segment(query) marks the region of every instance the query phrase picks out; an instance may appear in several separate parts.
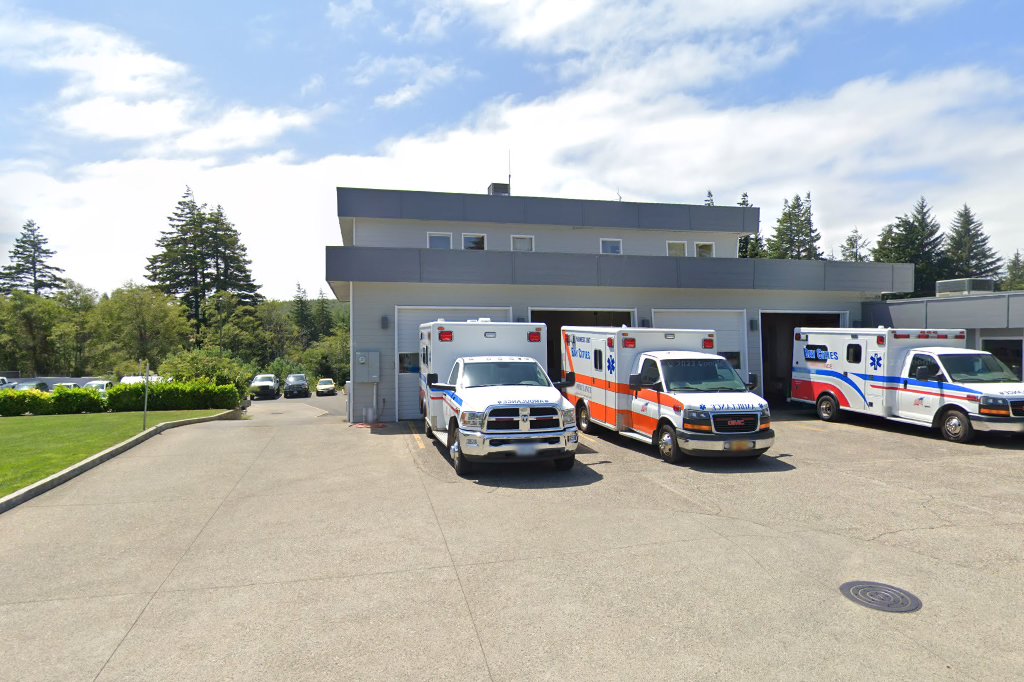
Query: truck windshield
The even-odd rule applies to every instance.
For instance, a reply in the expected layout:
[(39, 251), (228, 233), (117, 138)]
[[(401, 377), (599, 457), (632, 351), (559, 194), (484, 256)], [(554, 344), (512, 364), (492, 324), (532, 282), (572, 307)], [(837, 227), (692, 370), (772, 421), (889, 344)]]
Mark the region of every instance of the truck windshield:
[(975, 382), (980, 383), (1017, 383), (1021, 380), (1001, 361), (993, 355), (984, 353), (976, 354), (948, 354), (939, 356), (941, 361), (952, 381), (963, 383)]
[(667, 391), (694, 392), (747, 392), (747, 387), (730, 364), (725, 359), (670, 359), (661, 361)]
[(534, 362), (496, 362), (470, 362), (465, 364), (463, 384), (466, 388), (488, 386), (523, 385), (536, 386), (550, 386), (550, 382), (540, 366)]

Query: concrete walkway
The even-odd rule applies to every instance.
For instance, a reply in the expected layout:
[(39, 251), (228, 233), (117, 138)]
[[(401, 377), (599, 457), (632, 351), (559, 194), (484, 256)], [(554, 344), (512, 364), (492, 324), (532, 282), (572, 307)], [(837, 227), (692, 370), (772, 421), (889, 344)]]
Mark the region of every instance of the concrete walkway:
[[(256, 402), (250, 421), (210, 423), (173, 430), (0, 517), (0, 679), (715, 679), (1020, 679), (1024, 674), (1024, 451), (1018, 441), (956, 447), (902, 427), (880, 429), (873, 421), (828, 426), (796, 416), (779, 424), (775, 456), (756, 463), (698, 462), (691, 467), (665, 465), (640, 444), (607, 435), (586, 437), (575, 470), (561, 474), (545, 464), (489, 469), (465, 481), (456, 477), (436, 447), (403, 423), (372, 433), (301, 401)], [(906, 587), (925, 602), (917, 614), (887, 614), (852, 604), (838, 593), (839, 584), (857, 578)]]

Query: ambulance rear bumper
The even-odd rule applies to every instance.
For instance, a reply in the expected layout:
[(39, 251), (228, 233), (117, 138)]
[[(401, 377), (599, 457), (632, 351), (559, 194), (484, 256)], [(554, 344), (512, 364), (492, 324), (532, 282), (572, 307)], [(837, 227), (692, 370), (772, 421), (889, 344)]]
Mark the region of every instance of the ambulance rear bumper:
[(748, 456), (757, 451), (768, 449), (774, 444), (775, 435), (772, 429), (750, 433), (728, 434), (701, 434), (681, 431), (677, 432), (678, 447), (693, 456), (724, 457), (734, 456), (739, 457)]

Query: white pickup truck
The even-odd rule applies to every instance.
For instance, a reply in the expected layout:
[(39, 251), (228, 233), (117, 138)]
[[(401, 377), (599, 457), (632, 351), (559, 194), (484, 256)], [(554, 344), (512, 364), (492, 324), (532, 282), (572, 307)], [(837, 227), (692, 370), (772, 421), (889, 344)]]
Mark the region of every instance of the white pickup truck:
[[(560, 392), (573, 378), (554, 383), (549, 379), (541, 363), (546, 360), (545, 326), (531, 323), (499, 323), (482, 320), (466, 322), (433, 322), (421, 326), (421, 403), (427, 435), (438, 438), (445, 446), (456, 473), (462, 477), (470, 472), (475, 462), (552, 460), (556, 469), (567, 470), (573, 467), (578, 443), (575, 410)], [(510, 351), (523, 353), (519, 355), (496, 354)], [(438, 376), (447, 377), (442, 384)], [(483, 355), (489, 348), (493, 354)]]

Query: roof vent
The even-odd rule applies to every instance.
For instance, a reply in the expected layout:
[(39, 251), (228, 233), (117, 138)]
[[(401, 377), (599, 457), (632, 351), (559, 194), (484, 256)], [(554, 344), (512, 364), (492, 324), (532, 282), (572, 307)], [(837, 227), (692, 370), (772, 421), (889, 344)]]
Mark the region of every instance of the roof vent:
[(510, 185), (507, 183), (491, 183), (488, 187), (488, 195), (493, 195), (510, 196)]
[(936, 296), (941, 297), (964, 296), (987, 294), (994, 292), (994, 279), (990, 278), (960, 278), (962, 279), (941, 280), (936, 282)]

